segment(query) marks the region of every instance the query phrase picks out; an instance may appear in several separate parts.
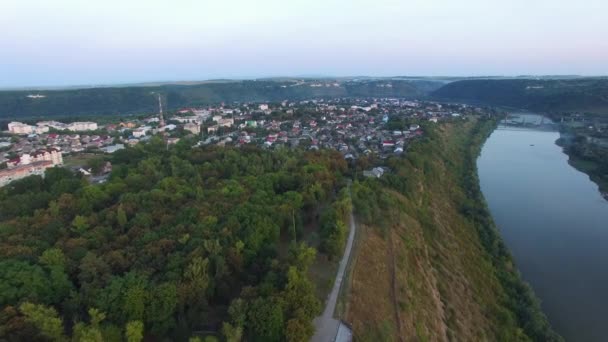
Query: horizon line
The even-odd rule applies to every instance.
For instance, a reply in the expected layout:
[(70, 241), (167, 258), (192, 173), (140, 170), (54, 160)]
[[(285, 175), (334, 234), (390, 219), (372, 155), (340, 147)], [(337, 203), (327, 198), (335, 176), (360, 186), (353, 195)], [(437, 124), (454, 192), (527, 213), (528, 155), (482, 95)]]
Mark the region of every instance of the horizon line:
[(224, 77), (194, 80), (168, 80), (146, 81), (139, 81), (108, 83), (74, 84), (58, 85), (37, 85), (15, 86), (0, 86), (0, 91), (22, 91), (33, 90), (48, 91), (74, 89), (88, 89), (122, 87), (149, 87), (169, 85), (191, 85), (202, 84), (208, 82), (222, 82), (257, 81), (274, 80), (283, 79), (288, 80), (292, 79), (313, 80), (321, 80), (356, 79), (360, 78), (377, 79), (442, 79), (446, 80), (451, 79), (459, 79), (510, 78), (602, 78), (608, 77), (608, 75), (595, 74), (593, 75), (571, 74), (531, 74), (509, 75), (469, 75), (465, 76), (451, 75), (402, 75), (386, 76), (364, 75), (338, 76), (324, 75), (312, 75), (277, 76), (245, 77)]

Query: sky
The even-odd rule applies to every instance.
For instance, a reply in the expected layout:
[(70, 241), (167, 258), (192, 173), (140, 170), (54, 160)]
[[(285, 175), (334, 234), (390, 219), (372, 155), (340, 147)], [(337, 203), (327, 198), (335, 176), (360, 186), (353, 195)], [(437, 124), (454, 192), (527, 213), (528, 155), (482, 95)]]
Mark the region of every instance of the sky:
[(220, 78), (253, 78), (283, 76), (394, 76), (399, 75), (460, 76), (499, 75), (608, 75), (608, 0), (596, 0), (278, 0), (0, 0), (0, 87), (87, 85), (164, 81), (197, 80)]

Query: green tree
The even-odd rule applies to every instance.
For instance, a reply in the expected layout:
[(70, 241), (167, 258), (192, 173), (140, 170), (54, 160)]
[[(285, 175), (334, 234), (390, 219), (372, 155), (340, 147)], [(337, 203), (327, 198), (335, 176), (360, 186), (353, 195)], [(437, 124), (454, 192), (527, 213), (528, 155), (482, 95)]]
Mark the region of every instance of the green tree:
[(49, 304), (53, 302), (54, 296), (52, 292), (53, 287), (45, 271), (38, 265), (33, 265), (23, 261), (17, 261), (13, 259), (9, 259), (4, 261), (0, 261), (0, 307), (11, 304), (15, 305), (21, 301), (26, 300), (39, 302)]
[(62, 341), (66, 340), (63, 328), (63, 323), (56, 310), (53, 308), (46, 307), (42, 305), (35, 304), (28, 302), (26, 302), (20, 305), (19, 309), (26, 318), (27, 321), (30, 322), (39, 329), (41, 335), (46, 337), (54, 341)]
[(178, 302), (177, 288), (175, 284), (167, 282), (155, 287), (151, 289), (150, 298), (146, 312), (146, 321), (150, 331), (155, 334), (163, 335), (174, 326), (174, 322), (173, 316), (176, 310)]
[(187, 267), (184, 273), (184, 280), (182, 284), (183, 291), (182, 292), (185, 297), (181, 302), (188, 303), (197, 304), (203, 303), (206, 299), (206, 291), (209, 285), (209, 273), (208, 275), (209, 261), (207, 258), (195, 257)]
[(280, 300), (276, 298), (266, 298), (258, 297), (251, 303), (248, 314), (248, 326), (251, 330), (254, 341), (280, 341), (283, 336), (283, 326), (284, 322), (283, 309)]
[(50, 273), (51, 298), (51, 302), (58, 303), (68, 295), (73, 286), (65, 271), (65, 257), (62, 251), (57, 248), (52, 248), (45, 251), (39, 259), (40, 263), (44, 265)]
[(128, 220), (127, 217), (126, 213), (122, 206), (119, 206), (117, 210), (117, 214), (116, 217), (118, 224), (121, 228), (124, 228), (126, 225)]
[(80, 235), (81, 235), (86, 232), (89, 227), (89, 224), (86, 217), (79, 215), (78, 215), (73, 219), (72, 224), (72, 230), (76, 233)]
[(60, 249), (56, 248), (46, 249), (42, 254), (39, 259), (40, 263), (49, 267), (58, 267), (63, 269), (65, 265), (65, 257), (63, 253)]
[(128, 342), (138, 342), (142, 341), (143, 337), (144, 326), (142, 322), (140, 321), (130, 321), (126, 324), (125, 333), (125, 337), (127, 341)]
[(303, 243), (297, 244), (291, 244), (289, 252), (289, 263), (295, 266), (298, 270), (305, 273), (309, 266), (314, 262), (316, 255), (316, 250), (302, 242)]
[(143, 320), (144, 316), (145, 308), (146, 303), (148, 299), (148, 294), (144, 284), (139, 284), (135, 284), (127, 288), (124, 297), (124, 304), (123, 308), (125, 312), (126, 316), (129, 320)]
[(222, 328), (222, 332), (227, 342), (239, 342), (242, 340), (243, 334), (243, 330), (242, 326), (234, 326), (229, 323), (224, 322)]
[(319, 313), (321, 306), (315, 295), (314, 286), (305, 273), (300, 272), (294, 267), (290, 267), (288, 271), (288, 281), (283, 294), (287, 310), (293, 317), (297, 311), (303, 319), (311, 319)]
[(102, 342), (104, 341), (101, 329), (101, 323), (106, 317), (105, 313), (102, 312), (95, 308), (90, 308), (88, 311), (90, 321), (89, 325), (83, 322), (79, 322), (74, 326), (73, 331), (73, 340), (80, 342)]
[(286, 340), (290, 342), (308, 342), (314, 333), (314, 329), (310, 321), (305, 320), (301, 318), (291, 318), (287, 323), (285, 334), (286, 336)]

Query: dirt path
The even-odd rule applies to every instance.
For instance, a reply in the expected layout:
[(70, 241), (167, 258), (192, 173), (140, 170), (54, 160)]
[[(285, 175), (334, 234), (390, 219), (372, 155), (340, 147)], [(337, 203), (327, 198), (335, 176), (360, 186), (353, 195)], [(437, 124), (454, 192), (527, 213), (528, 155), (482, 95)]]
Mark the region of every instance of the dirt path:
[(396, 272), (397, 270), (395, 256), (393, 240), (393, 233), (392, 228), (389, 232), (388, 243), (388, 252), (387, 256), (389, 260), (389, 268), (391, 287), (390, 296), (393, 307), (394, 313), (394, 319), (397, 332), (397, 336), (401, 342), (405, 341), (404, 340), (402, 334), (401, 320), (399, 307), (397, 299), (397, 287)]
[(353, 212), (351, 208), (350, 219), (350, 228), (344, 254), (339, 264), (338, 272), (337, 272), (333, 287), (327, 299), (325, 308), (321, 316), (316, 317), (313, 322), (315, 329), (315, 333), (311, 340), (314, 342), (329, 342), (335, 339), (340, 321), (333, 317), (337, 302), (339, 293), (346, 269), (346, 267), (349, 261), (353, 245), (356, 230), (356, 226)]

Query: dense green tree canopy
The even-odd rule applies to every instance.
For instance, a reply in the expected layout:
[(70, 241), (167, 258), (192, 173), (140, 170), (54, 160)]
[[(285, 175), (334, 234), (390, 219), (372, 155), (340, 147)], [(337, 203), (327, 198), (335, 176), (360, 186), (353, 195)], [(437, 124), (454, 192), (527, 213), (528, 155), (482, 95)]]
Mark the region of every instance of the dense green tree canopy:
[[(1, 338), (71, 335), (86, 340), (113, 339), (141, 340), (144, 335), (186, 340), (195, 331), (214, 331), (232, 342), (245, 338), (262, 341), (301, 340), (312, 333), (311, 320), (321, 308), (306, 273), (315, 258), (315, 250), (306, 244), (307, 236), (304, 225), (311, 226), (321, 238), (320, 247), (330, 255), (337, 254), (344, 241), (344, 218), (339, 214), (343, 208), (346, 164), (337, 152), (265, 151), (256, 148), (230, 149), (177, 146), (168, 151), (154, 140), (147, 144), (119, 151), (111, 158), (115, 169), (106, 183), (94, 186), (65, 169), (50, 169), (45, 177), (28, 177), (0, 189), (0, 304), (3, 308), (0, 324), (10, 324), (10, 329), (0, 329)], [(326, 212), (319, 224), (317, 212)]]

